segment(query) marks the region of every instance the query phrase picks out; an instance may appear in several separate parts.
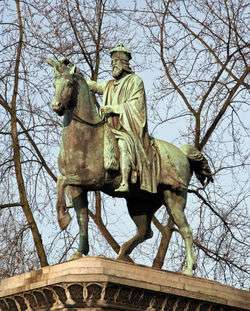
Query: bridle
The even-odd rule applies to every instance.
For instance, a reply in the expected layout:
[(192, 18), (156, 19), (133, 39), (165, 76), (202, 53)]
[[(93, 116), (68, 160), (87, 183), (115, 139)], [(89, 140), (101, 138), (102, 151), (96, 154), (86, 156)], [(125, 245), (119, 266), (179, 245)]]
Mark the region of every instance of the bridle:
[[(106, 116), (103, 116), (102, 120), (98, 122), (94, 123), (87, 121), (83, 119), (77, 115), (73, 112), (72, 117), (72, 119), (82, 124), (83, 124), (93, 127), (98, 127), (104, 125), (107, 121), (107, 120)], [(74, 84), (76, 81), (74, 78), (73, 80)]]

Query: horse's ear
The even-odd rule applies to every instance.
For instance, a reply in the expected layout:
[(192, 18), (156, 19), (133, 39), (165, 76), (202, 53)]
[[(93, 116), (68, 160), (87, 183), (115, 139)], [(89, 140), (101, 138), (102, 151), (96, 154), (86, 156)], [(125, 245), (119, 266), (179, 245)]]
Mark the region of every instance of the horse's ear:
[(49, 65), (55, 68), (57, 63), (57, 62), (52, 59), (47, 59), (46, 61), (48, 65)]
[(55, 72), (60, 72), (60, 67), (58, 61), (56, 61), (52, 59), (47, 59), (46, 63), (47, 61), (47, 65), (48, 64), (53, 67)]
[(76, 66), (74, 65), (72, 65), (70, 69), (70, 75), (72, 75), (76, 73)]
[(69, 59), (65, 58), (63, 58), (60, 62), (66, 66), (68, 66), (70, 63)]

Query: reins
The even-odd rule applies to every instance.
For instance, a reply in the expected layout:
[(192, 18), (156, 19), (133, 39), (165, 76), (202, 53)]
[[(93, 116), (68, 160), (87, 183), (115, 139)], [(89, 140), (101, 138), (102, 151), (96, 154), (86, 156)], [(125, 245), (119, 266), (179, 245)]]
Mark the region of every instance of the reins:
[(94, 127), (98, 127), (104, 125), (107, 121), (106, 117), (105, 117), (100, 121), (96, 123), (92, 123), (85, 120), (81, 118), (75, 114), (73, 112), (73, 116), (72, 119), (80, 123), (90, 126)]

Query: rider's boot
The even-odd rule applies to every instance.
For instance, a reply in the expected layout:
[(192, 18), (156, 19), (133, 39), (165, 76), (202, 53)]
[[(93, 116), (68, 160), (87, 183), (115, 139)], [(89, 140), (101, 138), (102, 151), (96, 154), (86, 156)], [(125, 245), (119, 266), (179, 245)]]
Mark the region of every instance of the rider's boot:
[(117, 192), (128, 192), (129, 190), (129, 183), (128, 185), (129, 176), (131, 168), (131, 166), (130, 162), (125, 153), (121, 152), (120, 153), (120, 169), (122, 177), (122, 180), (119, 187), (114, 191)]

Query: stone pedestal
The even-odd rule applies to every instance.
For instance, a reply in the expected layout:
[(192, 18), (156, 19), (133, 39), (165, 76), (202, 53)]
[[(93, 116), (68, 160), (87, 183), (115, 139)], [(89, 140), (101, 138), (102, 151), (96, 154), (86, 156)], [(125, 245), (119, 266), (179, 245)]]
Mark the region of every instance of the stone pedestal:
[(216, 282), (194, 277), (190, 277), (177, 273), (168, 272), (150, 268), (99, 257), (86, 257), (77, 260), (43, 268), (37, 271), (33, 271), (0, 281), (0, 311), (55, 310), (114, 311), (118, 310), (131, 311), (231, 311), (237, 311), (250, 310), (250, 297), (249, 292), (222, 285)]

